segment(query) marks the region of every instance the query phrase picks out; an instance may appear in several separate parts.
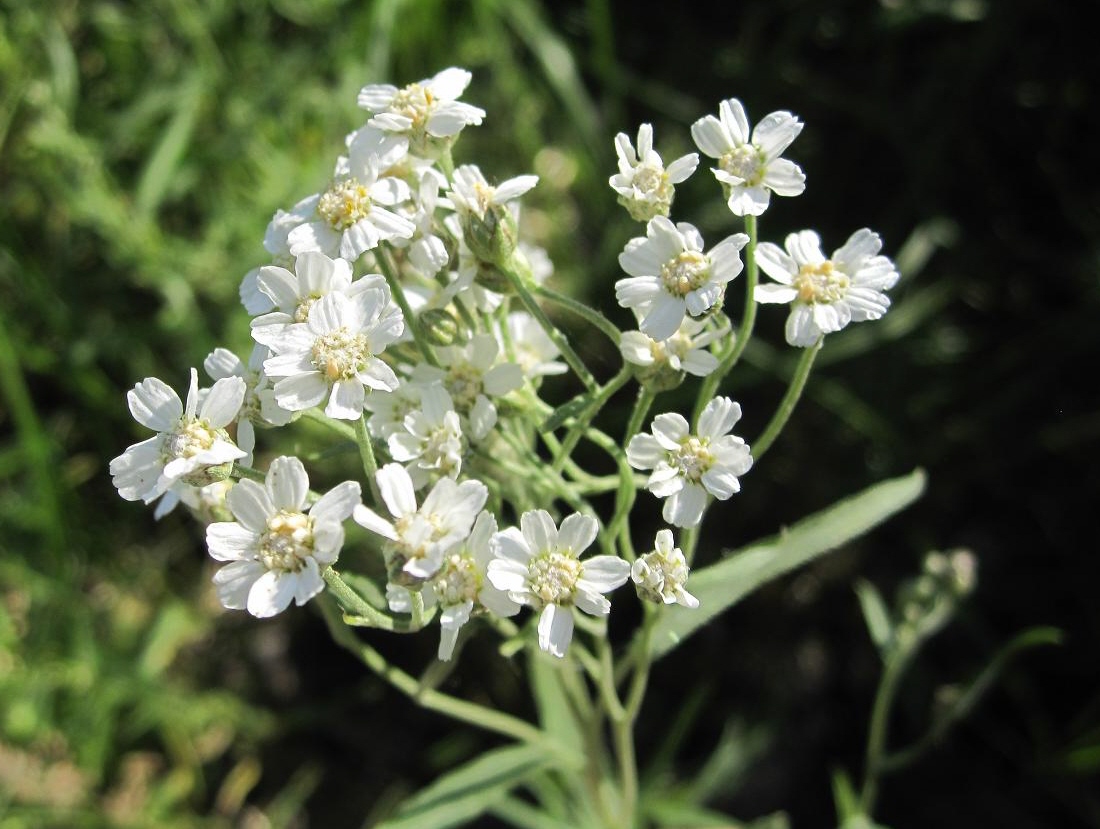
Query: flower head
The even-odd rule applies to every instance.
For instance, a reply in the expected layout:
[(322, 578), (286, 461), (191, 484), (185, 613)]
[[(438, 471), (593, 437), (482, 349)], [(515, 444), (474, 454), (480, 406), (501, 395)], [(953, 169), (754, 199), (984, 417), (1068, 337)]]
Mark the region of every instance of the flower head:
[(768, 208), (771, 192), (784, 196), (797, 196), (805, 190), (805, 176), (797, 164), (780, 157), (802, 130), (803, 124), (791, 113), (784, 111), (771, 112), (751, 131), (743, 105), (736, 99), (729, 99), (720, 103), (718, 119), (709, 114), (692, 124), (691, 132), (696, 144), (705, 155), (718, 160), (718, 166), (711, 170), (727, 191), (728, 206), (736, 216), (760, 215)]
[(367, 389), (394, 390), (399, 384), (392, 369), (376, 356), (403, 333), (404, 323), (400, 310), (389, 304), (388, 292), (378, 286), (348, 295), (339, 292), (326, 295), (310, 306), (307, 322), (253, 329), (253, 337), (270, 348), (274, 356), (265, 361), (264, 370), (271, 378), (279, 378), (273, 388), (278, 405), (289, 411), (301, 411), (319, 405), (328, 397), (325, 413), (332, 418), (355, 419), (361, 416)]
[(627, 447), (627, 461), (636, 469), (654, 469), (645, 487), (655, 495), (666, 500), (663, 510), (664, 521), (679, 527), (694, 527), (701, 519), (708, 493), (723, 501), (741, 489), (738, 478), (752, 467), (750, 449), (740, 437), (728, 434), (741, 416), (740, 405), (726, 397), (716, 397), (707, 404), (699, 418), (696, 434), (691, 434), (688, 421), (677, 413), (660, 414), (653, 419), (652, 434), (634, 435)]
[(888, 257), (878, 255), (882, 239), (866, 228), (857, 231), (827, 260), (822, 252), (818, 235), (810, 229), (789, 235), (785, 241), (786, 253), (771, 242), (758, 245), (757, 259), (762, 270), (777, 283), (756, 286), (755, 300), (762, 303), (790, 303), (791, 309), (786, 325), (786, 339), (791, 346), (811, 347), (825, 334), (840, 330), (849, 323), (881, 318), (891, 303), (883, 292), (896, 285), (899, 275)]
[(450, 395), (439, 382), (423, 387), (420, 397), (420, 406), (406, 414), (402, 422), (403, 429), (395, 429), (388, 435), (387, 445), (393, 459), (408, 464), (408, 470), (416, 487), (420, 488), (439, 475), (457, 478), (467, 446), (463, 433), (460, 419)]
[(376, 480), (383, 500), (394, 520), (387, 520), (365, 506), (355, 507), (354, 520), (362, 526), (388, 540), (385, 551), (392, 581), (402, 586), (419, 585), (437, 573), (443, 565), (445, 551), (468, 537), (476, 516), (488, 497), (488, 490), (481, 481), (469, 480), (459, 483), (444, 477), (437, 482), (418, 508), (412, 480), (403, 466), (394, 463), (386, 465), (376, 473)]
[(699, 159), (697, 154), (691, 153), (676, 159), (665, 169), (661, 156), (653, 149), (653, 130), (651, 125), (643, 123), (639, 129), (636, 150), (626, 133), (619, 133), (615, 139), (619, 173), (609, 179), (609, 184), (619, 195), (619, 201), (636, 221), (646, 221), (658, 215), (668, 216), (674, 196), (674, 185), (685, 181), (696, 169)]
[(637, 308), (642, 312), (641, 332), (656, 340), (666, 340), (674, 335), (687, 313), (697, 318), (722, 300), (726, 284), (737, 276), (743, 267), (739, 251), (748, 243), (748, 236), (740, 233), (729, 236), (707, 253), (703, 251), (703, 238), (692, 225), (685, 223), (675, 225), (665, 217), (658, 215), (647, 224), (647, 237), (632, 239), (618, 258), (620, 265), (631, 277), (616, 281), (616, 298), (622, 307)]
[(263, 484), (244, 479), (230, 490), (226, 502), (236, 520), (209, 524), (206, 535), (209, 552), (218, 561), (230, 562), (215, 574), (214, 581), (220, 601), (228, 609), (246, 609), (255, 617), (269, 617), (287, 608), (292, 600), (301, 606), (325, 587), (321, 570), (337, 561), (344, 538), (343, 523), (360, 503), (360, 485), (348, 480), (329, 491), (308, 508), (309, 478), (298, 458), (282, 456), (272, 462)]
[(531, 510), (521, 516), (521, 529), (509, 528), (493, 536), (494, 556), (488, 567), (488, 578), (496, 588), (505, 592), (515, 601), (540, 611), (538, 631), (540, 649), (562, 658), (572, 638), (574, 606), (591, 615), (604, 616), (610, 612), (610, 602), (602, 595), (622, 585), (629, 577), (630, 564), (614, 556), (602, 555), (583, 560), (578, 557), (595, 539), (599, 526), (594, 518), (576, 513), (565, 518), (559, 528), (546, 510)]
[(157, 432), (155, 436), (132, 446), (109, 463), (114, 485), (124, 499), (152, 502), (178, 482), (194, 486), (203, 486), (228, 477), (234, 461), (247, 455), (230, 438), (224, 427), (237, 418), (245, 395), (245, 381), (238, 376), (219, 379), (200, 399), (196, 369), (192, 369), (189, 389), (185, 405), (173, 389), (157, 378), (147, 378), (126, 394), (130, 411), (139, 423)]
[(690, 609), (699, 607), (699, 600), (684, 588), (689, 574), (689, 568), (682, 550), (674, 545), (672, 531), (663, 528), (656, 535), (654, 550), (638, 558), (631, 567), (631, 577), (637, 587), (638, 594), (642, 599), (661, 604), (676, 603)]

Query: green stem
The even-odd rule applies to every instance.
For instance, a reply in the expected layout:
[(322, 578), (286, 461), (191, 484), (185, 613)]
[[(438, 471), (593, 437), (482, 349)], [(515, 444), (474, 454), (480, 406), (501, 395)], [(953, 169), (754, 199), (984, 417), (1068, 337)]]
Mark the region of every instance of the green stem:
[(323, 425), (331, 430), (352, 441), (356, 440), (356, 434), (354, 428), (339, 420), (331, 418), (326, 415), (319, 408), (312, 408), (303, 411), (301, 415), (305, 418)]
[(392, 632), (398, 630), (400, 626), (395, 620), (368, 603), (341, 578), (338, 572), (331, 567), (327, 567), (322, 574), (330, 592), (347, 612), (344, 618), (346, 624), (349, 617), (355, 620), (356, 626), (366, 626), (375, 627)]
[(535, 294), (570, 311), (588, 322), (605, 334), (614, 344), (618, 345), (621, 339), (621, 331), (600, 312), (566, 295), (553, 290), (543, 285), (537, 285), (534, 290)]
[(570, 457), (580, 439), (589, 426), (595, 416), (615, 393), (628, 383), (633, 375), (633, 370), (629, 365), (625, 366), (595, 394), (585, 409), (576, 419), (568, 431), (559, 451), (555, 454), (553, 468), (556, 472), (560, 472), (566, 460)]
[(330, 597), (323, 597), (321, 607), (331, 635), (337, 643), (355, 655), (374, 673), (421, 706), (452, 718), (510, 738), (545, 747), (556, 754), (562, 754), (562, 747), (533, 725), (516, 717), (427, 688), (422, 688), (417, 679), (388, 663), (382, 655), (360, 639), (341, 621), (339, 611)]
[(528, 274), (517, 272), (516, 267), (517, 259), (514, 255), (511, 260), (499, 268), (510, 283), (528, 312), (533, 316), (561, 353), (567, 363), (589, 391), (595, 392), (598, 385), (586, 366), (570, 345), (564, 335), (553, 323), (545, 313), (527, 286)]
[(262, 483), (266, 483), (266, 475), (256, 469), (238, 464), (234, 464), (231, 474), (231, 477), (238, 479), (247, 479)]
[(802, 394), (816, 356), (823, 345), (823, 336), (812, 346), (806, 348), (797, 365), (784, 397), (770, 421), (759, 438), (751, 445), (753, 459), (756, 463), (770, 447), (785, 426)]
[(376, 474), (378, 470), (377, 462), (374, 455), (372, 443), (366, 424), (366, 413), (362, 417), (355, 421), (355, 428), (356, 440), (368, 485), (370, 489), (373, 501), (376, 506), (383, 504), (379, 487), (376, 478)]
[(424, 337), (417, 320), (407, 300), (400, 282), (395, 264), (385, 249), (381, 245), (374, 250), (376, 260), (391, 291), (392, 295), (402, 312), (407, 330), (411, 333), (416, 345), (427, 362), (435, 368), (440, 366), (431, 346)]
[(752, 335), (756, 313), (755, 291), (758, 280), (758, 267), (755, 256), (757, 244), (757, 218), (753, 216), (745, 216), (745, 225), (749, 240), (745, 248), (746, 282), (745, 304), (741, 326), (726, 353), (721, 360), (718, 367), (703, 382), (693, 415), (692, 422), (697, 423), (703, 408), (716, 394), (718, 387), (739, 360)]
[(908, 654), (905, 650), (896, 652), (888, 658), (874, 700), (865, 757), (864, 778), (860, 796), (860, 811), (870, 819), (874, 808), (877, 793), (881, 762), (886, 743), (888, 730), (888, 719), (900, 678), (908, 661)]
[(439, 167), (446, 177), (448, 184), (453, 181), (454, 169), (454, 165), (451, 146), (451, 142), (448, 142), (437, 159)]
[[(632, 560), (636, 557), (627, 518), (636, 499), (637, 487), (633, 471), (626, 460), (624, 452), (620, 468), (619, 483), (613, 517), (608, 529), (612, 537), (618, 537), (620, 548), (624, 558)], [(623, 447), (628, 446), (632, 438), (639, 432), (655, 398), (655, 392), (643, 385), (639, 389), (635, 405), (628, 422), (622, 443)]]

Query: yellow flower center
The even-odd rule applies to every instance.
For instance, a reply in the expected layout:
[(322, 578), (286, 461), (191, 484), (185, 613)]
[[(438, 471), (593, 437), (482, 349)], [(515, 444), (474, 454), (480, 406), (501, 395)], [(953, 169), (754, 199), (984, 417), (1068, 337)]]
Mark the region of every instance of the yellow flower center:
[(454, 605), (469, 601), (476, 601), (478, 593), (482, 585), (482, 578), (473, 559), (469, 555), (454, 553), (446, 558), (440, 571), (436, 578), (435, 586), (440, 603), (444, 605)]
[(446, 383), (446, 387), (454, 403), (456, 410), (463, 411), (469, 411), (473, 406), (482, 390), (482, 376), (480, 372), (467, 362), (458, 362), (449, 367)]
[(763, 179), (764, 167), (764, 155), (753, 145), (742, 145), (725, 153), (719, 160), (719, 166), (724, 172), (742, 179), (747, 186), (758, 186)]
[(582, 568), (581, 562), (571, 555), (558, 551), (547, 551), (533, 558), (528, 564), (529, 572), (528, 578), (531, 592), (545, 604), (570, 604), (575, 594), (576, 584), (581, 574)]
[(677, 297), (681, 297), (701, 287), (706, 281), (710, 273), (710, 263), (706, 256), (696, 251), (686, 251), (665, 263), (661, 269), (661, 279), (667, 291)]
[(683, 440), (679, 449), (669, 453), (669, 463), (679, 469), (682, 476), (692, 483), (698, 483), (704, 474), (710, 469), (714, 462), (714, 457), (710, 452), (708, 446), (709, 441), (695, 436), (689, 436)]
[(850, 279), (846, 274), (837, 270), (831, 259), (821, 263), (802, 265), (793, 281), (793, 286), (798, 292), (798, 301), (805, 303), (832, 303), (843, 299), (849, 289)]
[(217, 437), (217, 431), (205, 420), (183, 418), (176, 429), (167, 434), (161, 448), (162, 458), (166, 463), (179, 458), (189, 458), (211, 448)]
[(331, 382), (353, 378), (359, 370), (363, 369), (371, 355), (367, 338), (361, 334), (353, 334), (344, 326), (317, 338), (311, 351), (312, 364)]
[(276, 570), (284, 572), (299, 572), (305, 565), (305, 560), (313, 554), (312, 520), (303, 513), (284, 511), (278, 512), (269, 519), (267, 531), (261, 536), (259, 548), (259, 560), (270, 570)]
[(333, 183), (320, 198), (317, 209), (320, 216), (337, 231), (343, 231), (370, 214), (372, 205), (368, 188), (352, 177)]
[(412, 130), (422, 130), (435, 104), (435, 100), (430, 90), (417, 83), (412, 83), (401, 90), (395, 95), (389, 109), (396, 114), (408, 117), (412, 122)]

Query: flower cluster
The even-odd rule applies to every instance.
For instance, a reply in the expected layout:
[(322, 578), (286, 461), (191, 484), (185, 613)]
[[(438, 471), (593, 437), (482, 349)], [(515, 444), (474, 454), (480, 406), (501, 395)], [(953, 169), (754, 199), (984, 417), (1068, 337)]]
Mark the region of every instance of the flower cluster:
[[(349, 617), (390, 629), (418, 629), (438, 617), (440, 660), (451, 660), (470, 621), (483, 617), (504, 636), (518, 636), (512, 617), (531, 607), (538, 648), (564, 658), (578, 629), (599, 637), (606, 627), (578, 615), (607, 617), (611, 593), (630, 580), (651, 614), (672, 603), (691, 610), (700, 603), (687, 587), (698, 527), (714, 502), (730, 500), (755, 462), (747, 443), (731, 432), (741, 417), (741, 405), (717, 393), (751, 336), (756, 302), (791, 305), (785, 338), (795, 347), (817, 346), (824, 335), (885, 313), (898, 274), (871, 230), (859, 230), (828, 259), (814, 231), (791, 234), (783, 248), (757, 240), (757, 221), (775, 196), (797, 196), (806, 187), (802, 169), (782, 156), (803, 127), (793, 114), (775, 111), (751, 129), (742, 104), (731, 98), (690, 127), (700, 153), (712, 159), (725, 204), (744, 227), (709, 246), (695, 225), (671, 219), (676, 187), (697, 170), (699, 154), (686, 154), (665, 166), (649, 124), (614, 139), (619, 171), (608, 182), (642, 232), (624, 243), (613, 297), (634, 316), (636, 330), (621, 331), (603, 314), (544, 287), (553, 270), (545, 253), (522, 239), (521, 201), (538, 185), (536, 175), (518, 175), (493, 184), (475, 164), (454, 165), (453, 150), (464, 129), (482, 124), (486, 112), (460, 100), (472, 78), (464, 69), (450, 68), (408, 87), (368, 84), (357, 98), (367, 117), (347, 138), (327, 184), (271, 218), (263, 241), (271, 262), (245, 275), (239, 291), (254, 345), (246, 360), (220, 347), (204, 361), (213, 384), (202, 390), (193, 369), (185, 404), (165, 382), (148, 377), (127, 395), (134, 419), (157, 434), (112, 460), (110, 470), (122, 498), (160, 502), (158, 516), (181, 501), (206, 518), (208, 553), (224, 565), (213, 578), (222, 605), (264, 617), (307, 602), (329, 586)], [(274, 453), (256, 438), (303, 419), (327, 428), (338, 444), (317, 453), (328, 476), (356, 455), (363, 470), (322, 494), (313, 493), (303, 460), (279, 454), (260, 472), (253, 463)], [(609, 336), (623, 362), (619, 374), (601, 384), (541, 305), (554, 302)], [(362, 593), (336, 570), (349, 518), (363, 529), (352, 540), (383, 565), (386, 582)], [(659, 528), (651, 551), (635, 553), (629, 512), (641, 487), (663, 500), (663, 522), (688, 530), (678, 548), (670, 527)], [(633, 381), (641, 392), (620, 441), (592, 424), (612, 395)], [(694, 421), (675, 411), (659, 412), (641, 432), (655, 396), (684, 382), (688, 374), (701, 383)], [(576, 397), (544, 400), (543, 378), (572, 372)], [(607, 454), (619, 473), (611, 483), (588, 467), (589, 447)], [(747, 304), (736, 325), (728, 310), (739, 278)], [(599, 493), (615, 493), (610, 514), (595, 509)], [(775, 282), (758, 286), (758, 268)]]

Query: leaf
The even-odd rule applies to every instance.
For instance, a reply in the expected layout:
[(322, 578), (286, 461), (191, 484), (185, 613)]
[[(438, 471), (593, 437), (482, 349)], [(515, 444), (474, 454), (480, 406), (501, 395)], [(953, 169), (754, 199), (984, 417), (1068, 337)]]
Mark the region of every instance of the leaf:
[(924, 490), (926, 479), (924, 472), (918, 469), (908, 475), (882, 482), (806, 518), (772, 538), (757, 542), (715, 564), (693, 573), (687, 587), (700, 601), (699, 608), (691, 610), (677, 606), (668, 607), (657, 623), (651, 641), (651, 653), (655, 659), (677, 647), (687, 637), (764, 584), (799, 567), (863, 534), (916, 500)]
[(544, 434), (554, 431), (562, 425), (565, 421), (582, 413), (588, 407), (592, 395), (586, 393), (579, 395), (556, 409), (547, 418), (539, 427), (539, 431)]
[(893, 628), (886, 605), (875, 585), (860, 578), (855, 587), (859, 599), (866, 624), (872, 640), (881, 653), (893, 638)]
[(524, 779), (551, 763), (551, 759), (544, 748), (527, 745), (513, 745), (487, 752), (474, 760), (440, 778), (405, 802), (394, 817), (376, 825), (375, 829), (441, 829), (462, 824), (484, 813)]
[(574, 662), (558, 660), (538, 650), (533, 652), (529, 651), (528, 667), (532, 692), (538, 713), (540, 727), (571, 751), (579, 755), (583, 753), (584, 737), (569, 704), (563, 685), (562, 671), (572, 669)]
[(747, 822), (735, 820), (720, 812), (693, 804), (666, 798), (649, 800), (644, 804), (647, 815), (662, 829), (789, 829), (789, 821), (785, 813), (779, 812)]
[(838, 769), (832, 773), (832, 789), (834, 801), (836, 808), (838, 825), (845, 826), (851, 819), (862, 816), (862, 810), (859, 803), (859, 797), (847, 772)]

